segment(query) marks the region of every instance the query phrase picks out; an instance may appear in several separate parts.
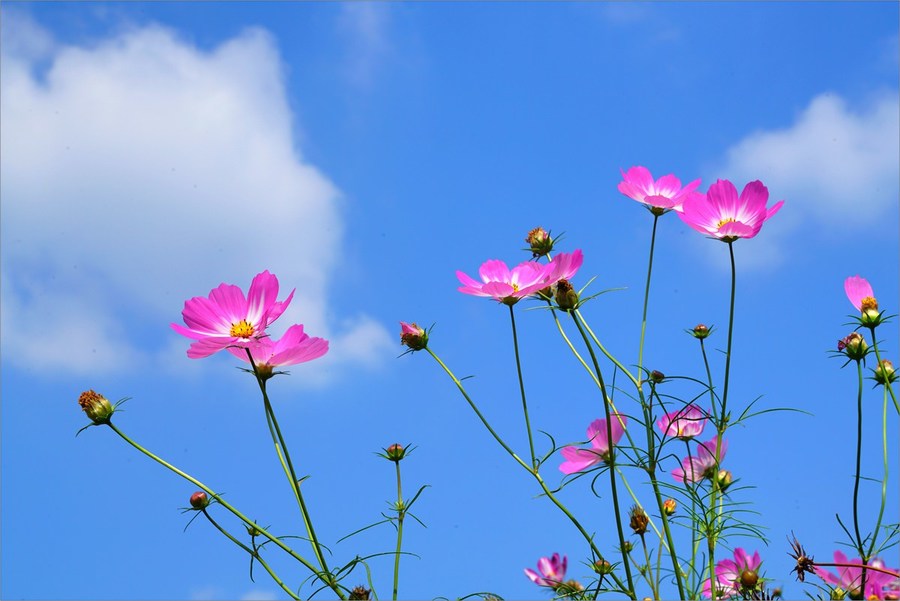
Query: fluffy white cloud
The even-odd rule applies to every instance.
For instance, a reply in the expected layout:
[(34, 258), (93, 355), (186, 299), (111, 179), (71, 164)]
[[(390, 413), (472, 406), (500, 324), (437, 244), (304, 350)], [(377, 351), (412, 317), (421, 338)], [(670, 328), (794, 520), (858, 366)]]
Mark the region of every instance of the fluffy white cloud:
[[(284, 287), (298, 287), (288, 318), (304, 323), (309, 334), (331, 338), (335, 358), (369, 365), (391, 355), (384, 327), (363, 315), (346, 324), (329, 323), (327, 284), (339, 265), (343, 230), (339, 191), (324, 174), (304, 160), (298, 148), (276, 43), (264, 30), (250, 29), (209, 51), (200, 50), (158, 25), (136, 28), (89, 46), (62, 45), (23, 16), (5, 12), (0, 100), (2, 104), (0, 191), (2, 195), (3, 343), (6, 351), (15, 335), (15, 360), (32, 364), (36, 360), (78, 372), (123, 368), (136, 354), (148, 352), (141, 340), (124, 337), (128, 320), (140, 319), (163, 328), (178, 319), (184, 298), (204, 294), (224, 280), (246, 288), (254, 274), (266, 268), (277, 274)], [(106, 350), (101, 364), (86, 356), (91, 348)]]
[(825, 93), (814, 98), (788, 128), (751, 133), (728, 149), (723, 165), (703, 179), (708, 183), (719, 177), (731, 179), (739, 186), (756, 179), (763, 181), (770, 190), (770, 204), (785, 198), (785, 207), (764, 227), (763, 235), (753, 241), (754, 253), (746, 253), (745, 266), (771, 265), (780, 261), (784, 239), (796, 234), (800, 225), (814, 223), (829, 230), (858, 231), (883, 221), (896, 207), (900, 182), (900, 101), (894, 93), (879, 96), (860, 109), (851, 108), (845, 100), (835, 94)]

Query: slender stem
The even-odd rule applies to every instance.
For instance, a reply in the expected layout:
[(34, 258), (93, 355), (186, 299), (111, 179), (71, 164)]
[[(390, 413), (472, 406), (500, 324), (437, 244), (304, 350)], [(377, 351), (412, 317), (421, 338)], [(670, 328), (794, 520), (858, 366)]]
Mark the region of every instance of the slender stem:
[(643, 548), (646, 568), (645, 579), (651, 589), (651, 592), (654, 599), (660, 598), (658, 591), (658, 583), (654, 583), (652, 576), (651, 562), (648, 549), (645, 541), (645, 537), (642, 535), (640, 536), (642, 548)]
[(654, 214), (654, 218), (651, 238), (647, 274), (643, 304), (641, 328), (638, 355), (638, 361), (637, 368), (638, 374), (642, 374), (643, 362), (643, 353), (647, 319), (647, 315), (650, 286), (654, 254), (655, 240), (659, 215)]
[(402, 495), (401, 481), (400, 462), (395, 460), (397, 483), (397, 501), (396, 505), (398, 513), (397, 536), (397, 542), (394, 569), (393, 592), (393, 600), (396, 601), (398, 597), (399, 570), (400, 562), (403, 526), (406, 510)]
[(576, 314), (572, 312), (572, 318), (587, 347), (593, 363), (603, 398), (603, 406), (606, 418), (607, 438), (609, 449), (607, 464), (609, 465), (610, 483), (613, 500), (615, 518), (622, 556), (629, 588), (628, 593), (631, 598), (636, 598), (631, 570), (627, 555), (616, 484), (615, 459), (615, 454), (613, 450), (612, 429), (609, 398), (606, 389), (601, 370), (589, 339)]
[(699, 340), (701, 352), (705, 368), (710, 397), (710, 404), (713, 423), (717, 424), (718, 420), (715, 400), (715, 394), (710, 365), (705, 348), (704, 339), (700, 338)]
[[(733, 242), (728, 242), (731, 266), (731, 287), (728, 332), (725, 369), (719, 430), (720, 435), (725, 433), (727, 418), (726, 407), (728, 396), (730, 377), (730, 369), (732, 354), (734, 315), (736, 283), (736, 272), (733, 248)], [(719, 457), (717, 448), (716, 460), (718, 461)]]
[[(876, 356), (877, 365), (880, 367), (881, 363), (881, 358), (875, 333), (875, 327), (873, 326), (869, 328), (872, 336), (872, 347)], [(899, 403), (895, 392), (892, 383), (888, 382), (883, 386), (886, 388), (892, 399), (897, 413), (900, 414), (900, 403)]]
[(253, 558), (260, 563), (273, 579), (292, 599), (298, 600), (302, 599), (288, 587), (284, 583), (261, 556), (257, 549), (251, 549), (238, 540), (215, 521), (205, 508), (202, 511), (204, 515), (213, 526), (229, 539), (249, 554)]
[(859, 527), (858, 500), (859, 488), (861, 476), (861, 465), (862, 443), (863, 428), (862, 424), (863, 416), (862, 394), (863, 390), (863, 373), (861, 361), (857, 360), (858, 376), (857, 415), (857, 426), (856, 468), (854, 480), (853, 505), (853, 518), (854, 530), (856, 537), (857, 548), (863, 565), (861, 572), (861, 590), (865, 592), (866, 578), (866, 566), (868, 559), (864, 546)]
[(509, 309), (511, 322), (517, 372), (527, 433), (528, 437), (531, 460), (531, 464), (536, 471), (537, 463), (534, 449), (533, 436), (529, 416), (520, 357), (517, 338), (517, 332), (513, 305), (509, 305)]
[(886, 390), (883, 394), (882, 451), (883, 449), (883, 477), (881, 485), (881, 500), (878, 515), (873, 533), (872, 540), (866, 555), (870, 557), (873, 555), (875, 548), (878, 534), (880, 530), (886, 504), (887, 484), (889, 473), (887, 426), (888, 395)]
[(231, 505), (205, 484), (154, 454), (134, 441), (121, 431), (111, 422), (106, 422), (108, 426), (126, 442), (150, 458), (193, 484), (205, 492), (242, 521), (248, 526), (253, 527), (262, 535), (306, 567), (321, 580), (327, 584), (341, 599), (345, 599), (343, 592), (336, 584), (328, 581), (316, 567), (289, 547), (278, 538), (271, 534), (265, 529), (260, 527)]
[(638, 391), (642, 390), (640, 380), (636, 377), (610, 353), (600, 341), (578, 309), (574, 309), (572, 313), (577, 316), (590, 336), (593, 341), (604, 355), (608, 359), (622, 371), (629, 379)]

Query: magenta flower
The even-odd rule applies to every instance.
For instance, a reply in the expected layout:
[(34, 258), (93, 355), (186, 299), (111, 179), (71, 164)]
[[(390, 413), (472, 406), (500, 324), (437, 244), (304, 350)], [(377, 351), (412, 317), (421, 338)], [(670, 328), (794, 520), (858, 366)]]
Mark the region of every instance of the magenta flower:
[[(884, 599), (893, 598), (893, 588), (896, 578), (888, 574), (870, 570), (866, 570), (866, 582), (864, 594), (860, 595), (860, 588), (862, 584), (862, 561), (858, 558), (849, 559), (840, 551), (834, 551), (834, 563), (841, 564), (852, 564), (852, 567), (841, 566), (837, 568), (837, 576), (825, 569), (814, 565), (815, 574), (833, 587), (840, 587), (847, 592), (849, 598), (872, 599)], [(884, 569), (885, 565), (881, 559), (873, 558), (868, 565)], [(885, 594), (886, 587), (892, 593)]]
[[(743, 548), (736, 548), (733, 555), (733, 559), (725, 559), (718, 562), (715, 570), (716, 574), (717, 598), (725, 598), (740, 593), (742, 588), (752, 589), (757, 585), (761, 560), (758, 552), (754, 552), (752, 557), (748, 556)], [(704, 581), (703, 593), (704, 597), (711, 597), (710, 578)]]
[(492, 298), (498, 301), (511, 306), (523, 298), (539, 290), (548, 286), (547, 280), (553, 269), (553, 263), (543, 265), (529, 261), (522, 263), (510, 270), (504, 262), (499, 260), (488, 260), (478, 269), (482, 281), (478, 282), (460, 270), (455, 273), (463, 285), (457, 289), (463, 293)]
[(572, 474), (586, 469), (596, 464), (609, 459), (611, 447), (616, 444), (622, 437), (627, 420), (626, 416), (614, 413), (610, 415), (611, 422), (610, 427), (612, 435), (612, 444), (608, 441), (607, 432), (607, 419), (599, 419), (592, 422), (587, 430), (587, 436), (594, 449), (583, 449), (572, 446), (562, 448), (561, 452), (566, 461), (560, 465), (560, 470), (565, 474)]
[[(697, 446), (697, 455), (684, 458), (680, 468), (672, 469), (672, 475), (676, 481), (687, 483), (694, 483), (716, 475), (715, 471), (718, 466), (715, 456), (718, 437), (712, 439)], [(719, 452), (719, 461), (724, 459), (728, 446), (727, 441), (722, 440)]]
[(684, 200), (692, 196), (703, 196), (695, 191), (702, 181), (698, 179), (682, 187), (679, 179), (671, 174), (663, 176), (655, 181), (647, 168), (642, 166), (636, 166), (631, 168), (626, 172), (622, 171), (623, 181), (618, 184), (618, 190), (623, 194), (642, 203), (655, 214), (660, 215), (669, 210), (681, 211)]
[(559, 553), (554, 553), (551, 558), (541, 557), (538, 561), (537, 566), (540, 574), (528, 568), (524, 569), (525, 574), (531, 581), (540, 586), (556, 588), (563, 583), (567, 568), (567, 558), (565, 555), (560, 559)]
[(702, 410), (692, 404), (689, 404), (675, 412), (667, 413), (657, 421), (657, 425), (665, 436), (673, 437), (683, 439), (689, 439), (699, 435), (703, 431), (707, 419)]
[(203, 358), (230, 346), (247, 347), (265, 334), (265, 329), (283, 313), (291, 301), (294, 291), (283, 301), (277, 301), (279, 286), (277, 278), (267, 270), (254, 276), (246, 298), (239, 287), (223, 283), (211, 291), (208, 297), (195, 297), (185, 302), (182, 316), (187, 327), (172, 323), (171, 327), (177, 332), (194, 340), (186, 354), (191, 358)]
[(576, 249), (573, 253), (558, 253), (549, 264), (553, 268), (548, 272), (547, 285), (551, 285), (557, 283), (560, 279), (570, 280), (576, 273), (583, 263), (583, 254), (580, 249)]
[(303, 325), (295, 324), (288, 328), (282, 337), (276, 341), (265, 335), (253, 341), (245, 348), (230, 346), (227, 350), (237, 357), (248, 362), (247, 349), (249, 349), (254, 362), (261, 371), (271, 373), (273, 368), (306, 362), (320, 357), (328, 352), (328, 341), (321, 338), (312, 338), (304, 333)]
[(751, 238), (757, 235), (765, 221), (772, 217), (782, 206), (784, 201), (779, 202), (767, 209), (768, 190), (759, 180), (748, 183), (738, 197), (736, 187), (729, 180), (718, 180), (715, 184), (711, 185), (706, 195), (691, 196), (685, 200), (682, 211), (678, 213), (682, 220), (695, 230), (726, 242), (732, 242), (740, 238)]

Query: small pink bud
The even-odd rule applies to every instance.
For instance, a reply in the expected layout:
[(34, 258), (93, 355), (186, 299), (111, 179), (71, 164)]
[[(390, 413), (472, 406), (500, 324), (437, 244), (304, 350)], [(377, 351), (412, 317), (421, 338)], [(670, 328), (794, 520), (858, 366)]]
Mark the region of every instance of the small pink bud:
[(701, 323), (694, 327), (691, 332), (694, 337), (700, 339), (705, 339), (710, 335), (711, 331), (707, 326)]
[(423, 350), (427, 347), (428, 336), (425, 330), (414, 323), (401, 322), (401, 337), (400, 335), (401, 344), (408, 347), (413, 351)]
[(398, 462), (404, 458), (406, 454), (406, 448), (398, 443), (390, 445), (385, 451), (388, 459), (394, 462)]
[(190, 500), (190, 504), (193, 508), (198, 510), (203, 509), (209, 505), (209, 500), (208, 496), (205, 492), (201, 491), (197, 491), (191, 495)]

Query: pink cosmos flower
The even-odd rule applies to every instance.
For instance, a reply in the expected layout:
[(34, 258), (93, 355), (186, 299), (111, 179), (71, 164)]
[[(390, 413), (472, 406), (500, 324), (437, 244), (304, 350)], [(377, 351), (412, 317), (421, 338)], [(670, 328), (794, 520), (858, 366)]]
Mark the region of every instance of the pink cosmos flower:
[(265, 334), (265, 329), (281, 315), (292, 300), (294, 291), (283, 301), (277, 301), (279, 286), (277, 278), (267, 270), (256, 275), (253, 279), (246, 297), (239, 287), (223, 283), (211, 291), (208, 297), (195, 297), (185, 302), (182, 316), (187, 327), (172, 323), (171, 327), (177, 332), (194, 340), (186, 354), (191, 358), (203, 358), (230, 346), (246, 347)]
[(513, 305), (523, 298), (539, 290), (548, 286), (547, 280), (553, 269), (553, 263), (543, 265), (530, 261), (524, 262), (510, 270), (504, 262), (499, 260), (488, 260), (478, 269), (482, 281), (478, 282), (460, 270), (455, 273), (463, 285), (457, 289), (463, 293), (492, 298), (507, 305)]
[(627, 423), (626, 416), (614, 413), (610, 415), (611, 422), (610, 427), (612, 435), (612, 445), (607, 439), (607, 419), (599, 419), (592, 422), (587, 430), (587, 436), (594, 449), (583, 449), (572, 446), (562, 448), (561, 453), (567, 461), (561, 464), (559, 469), (565, 474), (576, 473), (608, 459), (611, 447), (619, 442), (624, 432), (624, 427)]
[[(864, 595), (858, 594), (862, 583), (862, 561), (858, 558), (848, 559), (845, 554), (840, 551), (834, 551), (834, 563), (843, 564), (853, 564), (854, 567), (837, 567), (838, 575), (836, 576), (826, 569), (814, 566), (815, 573), (826, 582), (834, 587), (840, 587), (847, 592), (849, 598), (878, 599), (896, 598), (893, 594), (893, 585), (896, 579), (891, 575), (870, 570), (866, 570), (866, 582)], [(884, 569), (886, 565), (880, 558), (872, 558), (868, 565)], [(885, 592), (886, 587), (891, 592)]]
[[(756, 551), (751, 558), (743, 548), (736, 548), (733, 555), (733, 559), (725, 559), (718, 562), (715, 570), (716, 574), (717, 598), (725, 598), (739, 593), (743, 587), (750, 588), (756, 587), (756, 582), (748, 583), (758, 578), (761, 562), (760, 555)], [(706, 578), (702, 592), (705, 597), (711, 597), (710, 579)], [(746, 579), (742, 582), (746, 571)], [(749, 571), (753, 573), (751, 578)]]
[(580, 249), (576, 249), (573, 253), (558, 253), (549, 264), (552, 268), (548, 273), (547, 284), (551, 285), (556, 283), (562, 279), (570, 280), (575, 274), (581, 266), (583, 262), (583, 254)]
[(697, 436), (703, 431), (707, 419), (702, 410), (692, 404), (689, 404), (684, 407), (676, 411), (666, 414), (657, 421), (657, 425), (665, 436), (687, 439)]
[[(306, 362), (320, 357), (328, 352), (328, 341), (321, 338), (312, 338), (304, 333), (303, 325), (295, 324), (288, 328), (282, 337), (276, 341), (265, 335), (253, 341), (247, 346), (253, 358), (254, 362), (261, 371), (270, 373), (273, 368)], [(227, 350), (244, 361), (249, 362), (246, 349), (231, 346)]]
[[(681, 467), (672, 470), (672, 476), (677, 481), (687, 483), (694, 483), (710, 476), (712, 470), (716, 469), (718, 465), (715, 456), (718, 437), (712, 439), (697, 446), (697, 454), (683, 459)], [(722, 440), (719, 452), (719, 460), (724, 459), (728, 446), (727, 441)]]
[(524, 569), (525, 574), (531, 581), (540, 586), (556, 588), (563, 583), (567, 568), (567, 558), (565, 555), (560, 559), (559, 553), (554, 553), (551, 558), (541, 557), (538, 561), (537, 566), (540, 574), (528, 568)]
[(772, 217), (783, 206), (784, 200), (767, 209), (768, 190), (759, 180), (748, 183), (738, 197), (736, 187), (729, 180), (718, 180), (709, 189), (705, 196), (699, 195), (687, 198), (679, 215), (686, 224), (698, 231), (726, 242), (732, 242), (740, 238), (751, 238), (757, 235), (765, 221)]
[(661, 214), (669, 210), (681, 211), (685, 199), (692, 196), (703, 196), (695, 191), (702, 181), (698, 179), (682, 187), (679, 179), (671, 174), (663, 176), (655, 181), (647, 168), (642, 166), (636, 166), (631, 168), (626, 172), (622, 171), (623, 181), (618, 184), (618, 190), (625, 195), (644, 204), (655, 214)]
[(847, 297), (856, 309), (860, 311), (870, 308), (877, 308), (877, 304), (875, 301), (873, 289), (867, 280), (858, 275), (850, 277), (845, 280), (844, 286)]

